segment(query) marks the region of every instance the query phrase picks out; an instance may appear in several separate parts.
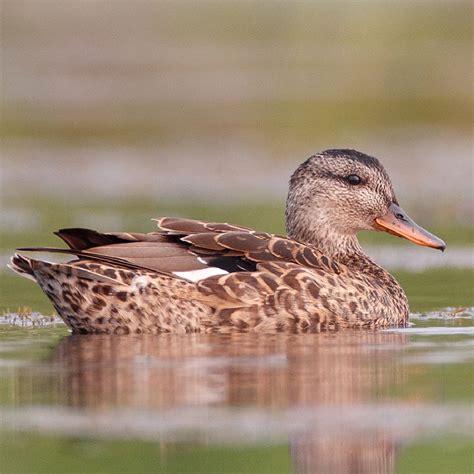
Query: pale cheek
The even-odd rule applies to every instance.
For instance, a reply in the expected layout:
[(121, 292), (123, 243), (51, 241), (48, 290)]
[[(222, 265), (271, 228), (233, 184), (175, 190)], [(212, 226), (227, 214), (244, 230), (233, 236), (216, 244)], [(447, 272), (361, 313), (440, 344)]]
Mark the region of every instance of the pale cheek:
[(377, 217), (385, 213), (386, 207), (385, 201), (380, 195), (373, 193), (367, 193), (363, 202), (368, 215), (369, 215), (373, 218)]
[(386, 205), (380, 197), (368, 192), (360, 194), (360, 199), (352, 204), (349, 208), (350, 210), (350, 214), (354, 222), (354, 225), (357, 225), (360, 230), (371, 230), (372, 228), (374, 219), (386, 213)]

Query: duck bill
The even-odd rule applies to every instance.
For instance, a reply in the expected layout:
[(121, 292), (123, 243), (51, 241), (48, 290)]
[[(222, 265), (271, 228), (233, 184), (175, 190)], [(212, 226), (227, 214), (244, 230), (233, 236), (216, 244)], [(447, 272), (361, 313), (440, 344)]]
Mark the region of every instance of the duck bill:
[(430, 247), (444, 251), (446, 247), (445, 242), (418, 225), (396, 204), (392, 203), (387, 213), (383, 216), (375, 219), (373, 226), (376, 230), (384, 231), (411, 241), (418, 245)]

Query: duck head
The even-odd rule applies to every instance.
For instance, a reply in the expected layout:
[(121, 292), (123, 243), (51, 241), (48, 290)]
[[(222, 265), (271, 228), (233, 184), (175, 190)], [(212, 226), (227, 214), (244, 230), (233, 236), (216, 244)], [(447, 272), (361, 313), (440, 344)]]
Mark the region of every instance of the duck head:
[(337, 149), (324, 151), (311, 157), (298, 167), (291, 178), (286, 210), (288, 236), (298, 240), (314, 244), (333, 257), (361, 251), (355, 235), (360, 230), (373, 230), (384, 231), (409, 240), (419, 245), (445, 250), (445, 243), (440, 239), (416, 224), (399, 205), (389, 176), (381, 164), (377, 159), (354, 150)]

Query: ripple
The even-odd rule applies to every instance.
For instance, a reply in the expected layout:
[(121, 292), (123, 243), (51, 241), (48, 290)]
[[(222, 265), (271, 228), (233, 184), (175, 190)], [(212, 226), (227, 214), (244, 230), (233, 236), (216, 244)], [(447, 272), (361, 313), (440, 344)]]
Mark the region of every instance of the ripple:
[(397, 441), (449, 433), (459, 435), (468, 435), (472, 433), (472, 420), (465, 415), (470, 411), (469, 406), (424, 405), (414, 406), (399, 404), (368, 404), (364, 405), (298, 407), (274, 411), (250, 408), (229, 408), (207, 407), (200, 409), (193, 407), (181, 407), (164, 411), (116, 410), (92, 413), (75, 409), (46, 407), (24, 407), (20, 409), (0, 409), (0, 428), (18, 431), (36, 431), (74, 437), (96, 437), (110, 439), (175, 440), (184, 441), (202, 439), (223, 443), (243, 442), (248, 443), (273, 441), (306, 432), (314, 433), (322, 438), (363, 436), (371, 432), (382, 430)]
[(446, 336), (447, 335), (474, 335), (474, 327), (433, 327), (421, 328), (409, 327), (407, 328), (400, 328), (386, 329), (382, 331), (386, 332), (399, 333), (419, 335), (427, 336), (440, 335)]

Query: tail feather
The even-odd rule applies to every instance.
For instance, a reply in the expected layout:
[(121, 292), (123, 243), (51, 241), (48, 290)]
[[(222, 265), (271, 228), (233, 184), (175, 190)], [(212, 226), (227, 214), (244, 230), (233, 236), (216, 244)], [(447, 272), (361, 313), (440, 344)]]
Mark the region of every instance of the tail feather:
[[(126, 269), (146, 270), (163, 274), (169, 276), (169, 272), (162, 271), (143, 265), (135, 263), (132, 261), (119, 257), (94, 252), (85, 250), (85, 251), (64, 248), (44, 247), (22, 247), (15, 250), (23, 251), (44, 252), (62, 254), (77, 256), (79, 260), (89, 260), (104, 264), (109, 264)], [(30, 266), (42, 261), (28, 259)]]
[(31, 263), (31, 259), (18, 254), (16, 252), (12, 258), (11, 256), (10, 263), (6, 265), (12, 270), (17, 273), (24, 277), (36, 282), (37, 281)]
[[(9, 267), (20, 275), (35, 280), (51, 301), (57, 312), (74, 333), (105, 333), (110, 334), (180, 332), (195, 332), (199, 330), (199, 317), (192, 312), (199, 308), (198, 314), (206, 314), (211, 311), (207, 306), (193, 299), (195, 288), (194, 283), (153, 272), (126, 268), (84, 260), (65, 263), (55, 263), (32, 259), (16, 253), (12, 258)], [(176, 301), (176, 307), (170, 304), (170, 300)]]
[(28, 278), (40, 284), (42, 283), (42, 273), (48, 272), (53, 270), (69, 277), (75, 277), (87, 280), (118, 285), (121, 285), (116, 279), (108, 277), (107, 276), (93, 271), (89, 269), (74, 265), (70, 263), (56, 263), (32, 259), (19, 254), (15, 254), (7, 265), (10, 269), (24, 277)]
[(58, 236), (73, 250), (83, 251), (84, 250), (95, 247), (126, 242), (127, 241), (113, 234), (106, 234), (100, 233), (94, 230), (82, 228), (68, 228), (66, 229), (61, 229), (54, 233)]

